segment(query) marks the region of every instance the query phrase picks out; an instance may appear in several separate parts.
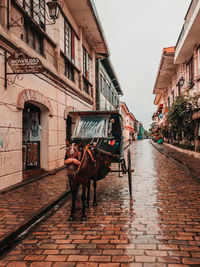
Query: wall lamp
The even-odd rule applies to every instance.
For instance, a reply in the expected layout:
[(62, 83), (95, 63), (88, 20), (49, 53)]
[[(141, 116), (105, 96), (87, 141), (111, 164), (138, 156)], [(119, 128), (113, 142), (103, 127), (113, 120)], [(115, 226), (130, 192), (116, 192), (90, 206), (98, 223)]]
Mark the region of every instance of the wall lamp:
[(183, 77), (181, 77), (178, 82), (178, 83), (179, 86), (183, 86), (184, 85), (184, 81), (185, 81)]
[[(51, 22), (47, 20), (50, 23), (45, 23), (45, 25), (51, 25), (56, 23), (56, 19), (58, 19), (60, 14), (61, 9), (61, 5), (59, 1), (58, 3), (58, 0), (50, 0), (45, 4), (47, 4), (48, 10), (48, 17), (53, 21)], [(22, 16), (16, 20), (13, 20), (13, 23), (10, 23), (10, 13), (9, 15), (10, 9), (10, 0), (7, 0), (7, 19), (8, 23), (7, 28), (9, 29), (11, 27), (20, 27), (24, 25), (19, 25), (18, 22), (21, 21), (22, 23), (23, 19), (23, 16)], [(39, 3), (36, 5), (34, 5), (34, 7), (35, 9), (38, 5), (39, 7)], [(34, 10), (32, 11), (36, 13)]]
[(51, 0), (47, 2), (47, 3), (49, 14), (50, 19), (54, 21), (55, 24), (55, 20), (59, 18), (61, 7), (60, 3), (56, 0)]

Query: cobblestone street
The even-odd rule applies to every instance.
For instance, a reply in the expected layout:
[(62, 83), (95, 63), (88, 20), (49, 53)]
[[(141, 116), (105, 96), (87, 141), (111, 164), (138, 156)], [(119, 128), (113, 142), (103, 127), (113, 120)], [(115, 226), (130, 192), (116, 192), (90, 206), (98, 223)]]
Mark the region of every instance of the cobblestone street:
[[(50, 217), (43, 221), (39, 227), (33, 231), (31, 235), (2, 257), (0, 261), (0, 266), (15, 266), (48, 267), (85, 266), (99, 267), (110, 266), (159, 267), (200, 266), (200, 184), (180, 169), (152, 146), (149, 140), (134, 142), (130, 147), (133, 167), (135, 171), (133, 175), (133, 198), (129, 199), (128, 184), (127, 176), (119, 178), (117, 173), (109, 174), (106, 178), (98, 182), (97, 191), (98, 206), (89, 208), (87, 212), (87, 222), (80, 222), (80, 204), (77, 208), (75, 222), (68, 222), (70, 211), (70, 201), (64, 204)], [(78, 201), (80, 203), (80, 195)]]

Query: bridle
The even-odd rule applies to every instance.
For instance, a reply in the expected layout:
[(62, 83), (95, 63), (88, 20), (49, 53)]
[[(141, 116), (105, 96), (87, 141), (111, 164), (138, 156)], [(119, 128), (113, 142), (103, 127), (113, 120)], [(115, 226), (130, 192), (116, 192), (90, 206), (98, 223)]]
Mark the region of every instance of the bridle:
[(70, 151), (69, 148), (66, 148), (66, 150), (69, 150), (69, 153), (71, 158), (75, 158), (77, 156), (75, 155), (74, 155), (76, 151), (76, 153), (79, 160), (81, 156), (81, 153), (76, 146), (75, 142), (74, 144), (73, 142), (70, 149)]

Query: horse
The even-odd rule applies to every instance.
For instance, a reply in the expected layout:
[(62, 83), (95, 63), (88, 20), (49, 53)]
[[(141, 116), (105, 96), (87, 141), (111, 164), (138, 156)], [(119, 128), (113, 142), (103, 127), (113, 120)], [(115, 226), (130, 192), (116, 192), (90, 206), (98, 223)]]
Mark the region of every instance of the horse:
[[(82, 186), (82, 194), (81, 198), (82, 202), (82, 211), (81, 220), (86, 222), (87, 218), (85, 212), (85, 208), (89, 207), (90, 195), (90, 184), (92, 179), (93, 181), (94, 192), (93, 199), (93, 206), (97, 206), (96, 193), (97, 181), (105, 177), (110, 170), (111, 162), (108, 157), (102, 155), (102, 154), (95, 145), (91, 144), (85, 144), (81, 141), (79, 144), (66, 142), (66, 151), (64, 163), (66, 165), (69, 182), (72, 195), (72, 200), (71, 213), (68, 220), (72, 221), (76, 218), (74, 216), (77, 197), (78, 190), (80, 183)], [(86, 188), (88, 189), (87, 194), (87, 200), (86, 197)]]

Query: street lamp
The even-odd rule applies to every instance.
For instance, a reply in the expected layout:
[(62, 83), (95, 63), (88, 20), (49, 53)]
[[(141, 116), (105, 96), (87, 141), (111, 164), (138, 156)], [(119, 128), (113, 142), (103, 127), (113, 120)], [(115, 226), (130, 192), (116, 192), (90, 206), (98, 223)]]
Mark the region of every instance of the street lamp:
[(51, 0), (48, 2), (47, 3), (49, 14), (50, 19), (52, 19), (55, 23), (56, 18), (57, 20), (60, 14), (61, 7), (57, 0)]

